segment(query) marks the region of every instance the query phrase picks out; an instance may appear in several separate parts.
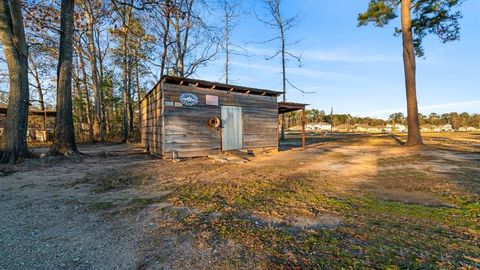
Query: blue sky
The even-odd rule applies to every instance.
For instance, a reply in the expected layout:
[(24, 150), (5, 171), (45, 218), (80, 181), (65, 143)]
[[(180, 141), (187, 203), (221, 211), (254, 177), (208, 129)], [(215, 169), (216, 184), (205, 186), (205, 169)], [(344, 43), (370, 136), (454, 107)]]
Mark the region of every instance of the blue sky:
[[(298, 26), (290, 31), (288, 37), (290, 42), (301, 40), (298, 44), (291, 46), (290, 50), (303, 55), (303, 66), (299, 69), (295, 62), (291, 61), (287, 70), (287, 78), (298, 87), (315, 93), (306, 95), (292, 88), (287, 90), (287, 101), (310, 103), (310, 107), (329, 111), (332, 105), (335, 113), (347, 113), (360, 116), (388, 117), (390, 113), (401, 111), (406, 107), (401, 44), (401, 38), (393, 36), (393, 29), (399, 22), (395, 21), (385, 28), (367, 27), (357, 28), (357, 14), (366, 9), (369, 0), (338, 0), (334, 1), (320, 0), (285, 0), (283, 6), (285, 16), (300, 14), (302, 19)], [(463, 5), (462, 10), (464, 17), (461, 21), (461, 41), (443, 44), (434, 36), (427, 38), (424, 44), (426, 55), (425, 59), (417, 59), (417, 87), (420, 112), (425, 113), (435, 112), (440, 113), (453, 111), (475, 113), (480, 113), (480, 35), (478, 31), (480, 4), (479, 0), (470, 0)], [(277, 49), (278, 43), (255, 44), (250, 41), (263, 41), (278, 34), (255, 19), (251, 12), (254, 3), (244, 0), (243, 7), (246, 13), (238, 18), (238, 23), (232, 34), (233, 42), (250, 51), (251, 57), (233, 56), (230, 73), (231, 83), (255, 87), (277, 90), (281, 89), (280, 57), (266, 62), (264, 57)], [(217, 81), (221, 79), (224, 59), (220, 56), (216, 61), (198, 72), (195, 77)], [(259, 7), (261, 1), (256, 1), (255, 5)]]

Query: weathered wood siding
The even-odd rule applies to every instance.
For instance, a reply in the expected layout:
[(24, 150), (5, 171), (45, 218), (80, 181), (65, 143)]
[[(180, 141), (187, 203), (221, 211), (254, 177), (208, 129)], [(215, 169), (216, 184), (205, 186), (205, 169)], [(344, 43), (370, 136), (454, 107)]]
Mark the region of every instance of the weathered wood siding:
[[(164, 141), (164, 155), (170, 155), (174, 150), (180, 157), (197, 156), (201, 156), (213, 152), (221, 150), (222, 144), (222, 133), (220, 128), (213, 128), (208, 125), (208, 120), (212, 117), (216, 117), (221, 118), (221, 106), (237, 106), (242, 107), (243, 129), (243, 148), (248, 149), (278, 147), (278, 107), (276, 97), (245, 94), (241, 93), (223, 91), (164, 83), (163, 90), (164, 102), (170, 105), (164, 107)], [(193, 93), (197, 95), (199, 99), (199, 104), (191, 107), (182, 106), (182, 107), (171, 106), (172, 102), (179, 102), (179, 95), (182, 93)], [(211, 95), (218, 96), (218, 106), (206, 105), (206, 95)]]
[(146, 150), (153, 154), (163, 155), (162, 138), (163, 134), (162, 105), (162, 98), (161, 83), (159, 83), (151, 93), (146, 97), (142, 100), (141, 107), (141, 117), (142, 121), (141, 126), (141, 142)]

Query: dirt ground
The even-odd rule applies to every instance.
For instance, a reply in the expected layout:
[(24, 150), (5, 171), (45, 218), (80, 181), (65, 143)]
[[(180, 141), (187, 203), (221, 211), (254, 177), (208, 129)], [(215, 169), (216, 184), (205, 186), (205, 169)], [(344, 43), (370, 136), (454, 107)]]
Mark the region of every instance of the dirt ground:
[(136, 145), (85, 144), (79, 148), (87, 155), (72, 158), (58, 157), (44, 157), (0, 168), (0, 269), (7, 269), (239, 269), (369, 268), (480, 269), (480, 134), (452, 134), (425, 134), (426, 148), (407, 148), (400, 146), (405, 136), (350, 134), (309, 136), (307, 150), (298, 149), (298, 136), (290, 136), (280, 152), (260, 154), (256, 156), (240, 153), (174, 162), (152, 158)]

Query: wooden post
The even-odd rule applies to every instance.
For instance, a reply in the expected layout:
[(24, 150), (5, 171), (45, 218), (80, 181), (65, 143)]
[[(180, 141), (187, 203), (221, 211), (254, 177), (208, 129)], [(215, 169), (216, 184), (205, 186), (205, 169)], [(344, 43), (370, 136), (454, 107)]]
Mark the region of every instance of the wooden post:
[(302, 122), (302, 146), (304, 150), (306, 145), (305, 140), (305, 109), (302, 109), (302, 116), (301, 114)]

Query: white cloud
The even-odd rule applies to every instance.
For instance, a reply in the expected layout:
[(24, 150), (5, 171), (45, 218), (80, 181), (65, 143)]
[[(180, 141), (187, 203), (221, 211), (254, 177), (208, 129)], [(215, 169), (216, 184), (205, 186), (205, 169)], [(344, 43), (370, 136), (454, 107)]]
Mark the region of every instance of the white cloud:
[[(394, 56), (372, 53), (360, 52), (356, 50), (345, 48), (339, 48), (335, 49), (320, 49), (300, 51), (298, 50), (293, 50), (294, 55), (301, 55), (304, 60), (308, 60), (324, 62), (335, 62), (358, 63), (365, 63), (388, 62), (402, 62), (402, 57), (400, 53)], [(264, 48), (254, 47), (250, 46), (245, 48), (249, 53), (257, 55), (268, 56), (273, 54), (277, 49), (271, 48), (268, 49)]]
[[(340, 73), (333, 72), (323, 71), (312, 69), (296, 67), (287, 67), (286, 70), (287, 75), (292, 74), (299, 76), (307, 77), (312, 78), (320, 78), (334, 80), (356, 80), (363, 79), (363, 77), (356, 75)], [(231, 64), (234, 66), (253, 69), (274, 73), (281, 73), (281, 66), (279, 65), (252, 64), (239, 62), (232, 62)]]
[(480, 100), (473, 100), (471, 101), (457, 102), (442, 104), (431, 105), (425, 106), (419, 106), (420, 110), (437, 109), (449, 108), (456, 107), (472, 105), (476, 105), (479, 104), (480, 106)]

